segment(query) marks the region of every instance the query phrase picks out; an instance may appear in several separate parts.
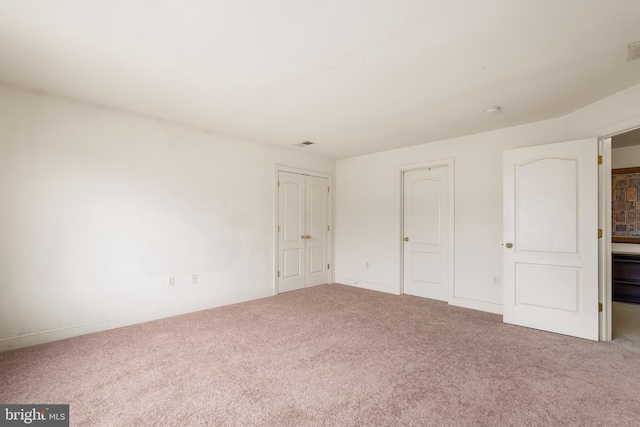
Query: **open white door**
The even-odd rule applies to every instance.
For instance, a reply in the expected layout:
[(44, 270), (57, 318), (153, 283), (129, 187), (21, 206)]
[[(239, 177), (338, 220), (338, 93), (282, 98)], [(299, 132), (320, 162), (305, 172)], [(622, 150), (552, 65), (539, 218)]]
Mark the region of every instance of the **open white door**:
[(596, 138), (505, 151), (503, 159), (504, 195), (504, 244), (503, 248), (504, 276), (504, 322), (598, 341), (598, 151)]

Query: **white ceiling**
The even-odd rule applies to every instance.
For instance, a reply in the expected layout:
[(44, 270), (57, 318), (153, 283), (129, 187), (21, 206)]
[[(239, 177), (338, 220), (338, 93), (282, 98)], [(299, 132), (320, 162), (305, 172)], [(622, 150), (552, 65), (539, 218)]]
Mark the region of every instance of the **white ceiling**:
[[(560, 116), (640, 82), (640, 61), (627, 62), (627, 44), (640, 40), (640, 0), (337, 0), (0, 0), (0, 81), (204, 128), (223, 133), (337, 158), (375, 152)], [(502, 113), (488, 117), (483, 111), (494, 105), (502, 106)], [(293, 145), (308, 139), (318, 144), (296, 149)]]

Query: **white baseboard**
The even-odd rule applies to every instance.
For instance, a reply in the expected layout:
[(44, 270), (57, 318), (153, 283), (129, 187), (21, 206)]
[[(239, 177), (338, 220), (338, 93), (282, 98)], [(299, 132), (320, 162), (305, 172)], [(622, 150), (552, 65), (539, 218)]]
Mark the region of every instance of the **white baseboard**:
[[(357, 279), (335, 276), (333, 279), (335, 283), (351, 286), (398, 295), (398, 291), (395, 286), (386, 284), (364, 281)], [(493, 313), (496, 314), (503, 314), (502, 304), (498, 304), (456, 297), (448, 304), (455, 306)]]
[(394, 294), (399, 294), (395, 286), (391, 285), (373, 282), (361, 281), (363, 280), (334, 276), (334, 282), (341, 284), (377, 291)]
[(448, 304), (455, 306), (466, 308), (498, 314), (503, 314), (503, 308), (501, 304), (492, 303), (481, 301), (462, 298), (458, 297), (454, 297), (454, 299)]
[(25, 347), (41, 344), (82, 335), (131, 325), (169, 317), (237, 303), (271, 296), (275, 295), (272, 289), (267, 289), (222, 297), (200, 302), (119, 317), (83, 324), (77, 325), (8, 338), (0, 339), (0, 352)]

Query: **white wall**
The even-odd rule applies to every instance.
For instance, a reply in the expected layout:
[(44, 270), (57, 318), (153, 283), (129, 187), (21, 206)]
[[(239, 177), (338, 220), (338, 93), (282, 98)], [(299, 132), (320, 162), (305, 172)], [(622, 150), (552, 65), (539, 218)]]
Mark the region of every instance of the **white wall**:
[[(538, 144), (557, 138), (560, 128), (560, 121), (552, 120), (524, 126), (364, 156), (341, 160), (336, 162), (336, 212), (335, 275), (338, 282), (391, 292), (398, 292), (400, 271), (400, 237), (397, 233), (399, 193), (399, 180), (395, 175), (398, 166), (414, 163), (454, 157), (455, 207), (455, 245), (454, 292), (457, 304), (496, 312), (501, 309), (502, 287), (492, 285), (492, 275), (502, 276), (502, 151), (506, 148)], [(368, 260), (369, 268), (364, 267)]]
[[(273, 180), (275, 163), (333, 174), (334, 161), (224, 136), (206, 131), (0, 85), (0, 351), (21, 346), (273, 294)], [(398, 290), (400, 246), (396, 230), (398, 193), (397, 166), (452, 157), (455, 163), (455, 299), (451, 303), (496, 312), (501, 311), (502, 289), (491, 284), (491, 275), (502, 273), (502, 151), (506, 149), (609, 134), (640, 125), (640, 85), (558, 119), (370, 155), (341, 160), (335, 163), (335, 249), (334, 273), (338, 282), (391, 292)], [(166, 286), (167, 276), (176, 275), (177, 284), (173, 289)], [(190, 274), (198, 272), (200, 284), (190, 285)]]
[(612, 169), (640, 167), (640, 145), (635, 146), (631, 146), (612, 149), (611, 164)]
[[(397, 150), (340, 160), (336, 162), (335, 272), (337, 282), (390, 292), (398, 292), (400, 284), (400, 237), (397, 230), (398, 221), (399, 181), (396, 175), (397, 166), (446, 158), (455, 158), (455, 271), (453, 304), (500, 313), (502, 301), (502, 286), (494, 286), (491, 282), (492, 275), (502, 275), (502, 151), (507, 149), (606, 135), (640, 125), (640, 85), (619, 93), (561, 118)], [(364, 267), (368, 260), (369, 268)]]
[[(329, 173), (334, 172), (334, 160), (222, 136), (198, 129), (0, 85), (0, 351), (16, 347), (273, 294), (274, 164), (279, 164)], [(176, 287), (167, 287), (168, 275), (176, 275)], [(199, 284), (190, 284), (191, 273), (199, 273)]]

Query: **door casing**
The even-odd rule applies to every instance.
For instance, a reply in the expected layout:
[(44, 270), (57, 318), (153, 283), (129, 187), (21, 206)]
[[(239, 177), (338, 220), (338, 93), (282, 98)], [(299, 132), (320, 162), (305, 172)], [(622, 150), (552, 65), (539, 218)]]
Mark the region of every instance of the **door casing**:
[(603, 231), (603, 238), (600, 246), (600, 250), (602, 254), (599, 260), (600, 280), (600, 284), (599, 294), (602, 305), (602, 310), (599, 321), (599, 339), (602, 341), (612, 341), (612, 264), (611, 260), (612, 256), (612, 226), (611, 222), (612, 212), (611, 208), (612, 198), (611, 188), (612, 138), (617, 135), (639, 129), (640, 127), (632, 127), (609, 134), (599, 139), (599, 152), (603, 160), (600, 168), (599, 183), (599, 199), (600, 219), (599, 226)]
[(603, 235), (599, 242), (599, 246), (598, 250), (599, 254), (599, 300), (602, 305), (602, 311), (599, 315), (599, 341), (610, 341), (612, 337), (612, 263), (611, 259), (612, 255), (612, 245), (611, 241), (612, 235), (612, 219), (611, 202), (612, 198), (611, 189), (611, 137), (606, 138), (601, 138), (598, 142), (599, 155), (602, 156), (602, 163), (599, 168), (599, 197), (598, 201), (599, 207), (599, 228), (603, 231)]

